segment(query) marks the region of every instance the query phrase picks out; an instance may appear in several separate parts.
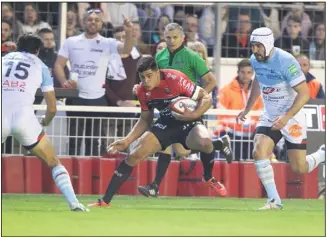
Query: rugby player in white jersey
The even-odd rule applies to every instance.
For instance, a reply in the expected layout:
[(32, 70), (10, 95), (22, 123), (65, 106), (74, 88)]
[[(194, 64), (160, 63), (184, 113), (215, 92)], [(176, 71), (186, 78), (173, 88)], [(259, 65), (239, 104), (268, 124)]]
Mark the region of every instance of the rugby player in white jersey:
[[(77, 199), (72, 186), (68, 172), (58, 159), (51, 143), (44, 131), (42, 127), (49, 125), (56, 113), (56, 101), (52, 78), (48, 68), (37, 56), (43, 43), (39, 36), (31, 34), (24, 34), (18, 39), (17, 48), (17, 52), (13, 52), (8, 54), (2, 58), (2, 144), (11, 135), (21, 143), (26, 149), (30, 151), (45, 163), (52, 171), (53, 178), (57, 186), (65, 197), (71, 211), (89, 211)], [(40, 86), (47, 105), (47, 110), (44, 118), (39, 122), (36, 117), (32, 106), (35, 99), (35, 95), (36, 91)]]
[(250, 59), (251, 63), (256, 75), (251, 90), (249, 99), (245, 108), (237, 117), (238, 120), (244, 121), (247, 114), (259, 95), (262, 94), (264, 106), (264, 112), (258, 123), (254, 140), (254, 146), (253, 155), (258, 176), (264, 186), (267, 193), (268, 199), (267, 203), (258, 210), (265, 210), (282, 209), (282, 203), (275, 185), (273, 169), (269, 161), (269, 157), (276, 143), (284, 136), (287, 148), (287, 154), (293, 171), (299, 174), (309, 173), (321, 163), (325, 161), (325, 145), (322, 145), (314, 154), (306, 155), (306, 119), (304, 114), (301, 110), (310, 97), (305, 77), (298, 62), (292, 55), (281, 49), (274, 47), (274, 39), (272, 31), (268, 28), (264, 27), (253, 30), (250, 41), (253, 53)]

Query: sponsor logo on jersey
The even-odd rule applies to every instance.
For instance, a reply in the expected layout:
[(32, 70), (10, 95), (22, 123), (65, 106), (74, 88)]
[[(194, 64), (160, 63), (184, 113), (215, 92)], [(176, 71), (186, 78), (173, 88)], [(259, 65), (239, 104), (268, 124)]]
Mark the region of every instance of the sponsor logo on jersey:
[(74, 47), (76, 48), (72, 48), (72, 50), (79, 51), (80, 50), (84, 50), (84, 48), (80, 48)]
[(274, 92), (278, 92), (281, 90), (279, 88), (267, 87), (263, 87), (262, 90), (263, 94), (270, 94)]
[(291, 64), (288, 68), (288, 72), (293, 75), (297, 74), (299, 71), (299, 70), (296, 66), (295, 64)]
[(290, 135), (293, 137), (300, 137), (302, 134), (302, 127), (299, 125), (295, 125), (297, 124), (290, 126), (288, 130)]
[(81, 64), (76, 64), (76, 62), (73, 66), (74, 72), (78, 73), (79, 77), (80, 78), (84, 78), (90, 76), (94, 76), (96, 74), (98, 67), (95, 63), (94, 61), (87, 61)]
[(91, 51), (92, 52), (98, 52), (102, 53), (103, 51), (103, 49), (96, 49), (92, 48)]

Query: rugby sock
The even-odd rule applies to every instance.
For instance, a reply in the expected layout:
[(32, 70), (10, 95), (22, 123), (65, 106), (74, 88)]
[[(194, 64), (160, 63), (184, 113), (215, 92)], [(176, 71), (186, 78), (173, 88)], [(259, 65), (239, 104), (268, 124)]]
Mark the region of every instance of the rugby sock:
[(206, 182), (212, 178), (212, 172), (214, 163), (215, 151), (214, 149), (212, 152), (208, 154), (204, 152), (201, 152), (200, 154), (200, 158), (202, 162), (203, 166), (204, 173), (203, 176)]
[(160, 184), (168, 168), (171, 161), (171, 156), (170, 154), (160, 153), (159, 154), (156, 169), (156, 175), (154, 181), (155, 184), (159, 187)]
[(281, 204), (281, 200), (278, 193), (274, 179), (274, 172), (269, 159), (264, 159), (266, 160), (259, 160), (255, 161), (255, 165), (258, 177), (259, 177), (266, 190), (269, 200), (274, 199), (277, 204)]
[(120, 164), (118, 168), (115, 170), (111, 180), (108, 186), (104, 196), (103, 196), (102, 200), (107, 203), (110, 203), (114, 195), (122, 184), (123, 183), (127, 180), (131, 173), (133, 169), (133, 167), (127, 164), (125, 160), (123, 160)]
[(70, 206), (74, 204), (79, 203), (76, 197), (71, 181), (69, 175), (67, 171), (63, 165), (58, 165), (52, 169), (52, 176), (57, 186), (66, 199), (66, 200)]
[(306, 156), (306, 160), (308, 164), (308, 173), (312, 172), (320, 163), (324, 162), (326, 158), (325, 157), (325, 150), (319, 149), (317, 151), (311, 154)]

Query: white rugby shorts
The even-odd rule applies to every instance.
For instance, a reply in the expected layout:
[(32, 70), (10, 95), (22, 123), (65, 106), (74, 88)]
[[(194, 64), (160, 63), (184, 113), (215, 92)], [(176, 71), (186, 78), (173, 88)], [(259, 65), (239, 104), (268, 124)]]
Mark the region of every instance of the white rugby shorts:
[(35, 115), (33, 108), (29, 107), (21, 107), (13, 109), (10, 109), (3, 107), (2, 112), (2, 143), (4, 143), (8, 136), (12, 135), (16, 139), (20, 142), (23, 146), (28, 147), (34, 144), (42, 138), (38, 136), (43, 136), (43, 129)]
[[(303, 143), (303, 141), (307, 139), (307, 133), (306, 118), (305, 113), (301, 112), (297, 113), (294, 117), (289, 120), (285, 127), (280, 130), (281, 133), (284, 138), (288, 141), (295, 144), (299, 144)], [(276, 118), (269, 117), (268, 115), (264, 114), (260, 117), (257, 127), (272, 127), (274, 119)]]

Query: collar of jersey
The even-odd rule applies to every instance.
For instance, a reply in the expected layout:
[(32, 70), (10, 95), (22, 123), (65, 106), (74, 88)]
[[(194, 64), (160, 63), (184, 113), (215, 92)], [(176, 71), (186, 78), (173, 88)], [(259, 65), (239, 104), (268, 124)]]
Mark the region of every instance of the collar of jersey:
[(82, 38), (88, 40), (97, 40), (99, 38), (100, 34), (98, 33), (96, 37), (92, 39), (90, 39), (86, 38), (85, 33), (84, 31), (82, 34)]
[(173, 53), (169, 51), (169, 50), (167, 47), (168, 52), (173, 55), (174, 55), (184, 48), (184, 47), (183, 43), (179, 48), (176, 49)]

